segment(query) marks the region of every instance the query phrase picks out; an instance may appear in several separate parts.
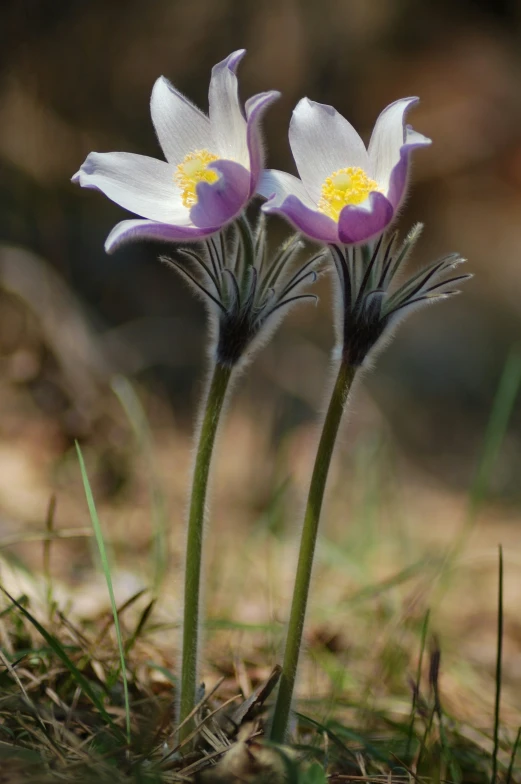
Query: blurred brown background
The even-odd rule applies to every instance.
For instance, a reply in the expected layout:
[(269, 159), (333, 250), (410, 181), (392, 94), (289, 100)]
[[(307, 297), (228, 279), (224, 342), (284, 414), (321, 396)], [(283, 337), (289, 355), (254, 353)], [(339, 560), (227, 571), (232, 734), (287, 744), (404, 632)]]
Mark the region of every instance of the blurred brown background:
[[(147, 109), (151, 88), (158, 75), (163, 73), (204, 109), (211, 66), (239, 46), (249, 50), (239, 72), (243, 97), (272, 87), (281, 90), (284, 97), (269, 113), (266, 124), (270, 166), (292, 170), (286, 132), (292, 108), (303, 95), (336, 106), (367, 137), (378, 114), (391, 100), (411, 94), (421, 96), (420, 104), (409, 120), (435, 143), (415, 157), (412, 193), (400, 223), (405, 230), (417, 219), (427, 223), (416, 263), (453, 249), (468, 257), (476, 278), (457, 301), (411, 320), (382, 360), (370, 385), (398, 433), (415, 449), (451, 459), (447, 481), (469, 478), (462, 466), (477, 448), (499, 373), (510, 345), (517, 341), (520, 322), (521, 265), (519, 259), (521, 184), (520, 3), (505, 0), (445, 2), (422, 0), (281, 0), (261, 2), (156, 0), (152, 3), (110, 0), (54, 2), (3, 0), (0, 16), (0, 240), (33, 250), (57, 271), (88, 307), (100, 333), (132, 344), (135, 368), (164, 387), (177, 409), (191, 411), (193, 382), (201, 376), (204, 336), (204, 315), (180, 282), (157, 262), (158, 247), (151, 244), (125, 248), (112, 257), (105, 257), (102, 242), (123, 211), (98, 193), (83, 192), (68, 182), (89, 151), (127, 150), (155, 156), (160, 154)], [(252, 369), (264, 394), (297, 398), (286, 404), (286, 417), (310, 417), (316, 404), (331, 339), (327, 293), (319, 310), (299, 314)], [(280, 378), (280, 357), (290, 360), (300, 346), (297, 365)]]
[[(14, 536), (21, 522), (34, 527), (41, 523), (50, 490), (58, 490), (58, 522), (63, 525), (87, 524), (68, 495), (81, 496), (75, 461), (70, 449), (74, 436), (84, 441), (100, 503), (107, 501), (109, 520), (125, 539), (123, 563), (135, 535), (135, 559), (146, 541), (147, 510), (140, 469), (135, 469), (130, 428), (108, 386), (113, 372), (122, 372), (138, 383), (157, 441), (156, 456), (167, 490), (170, 515), (178, 532), (182, 523), (191, 427), (204, 370), (205, 314), (180, 280), (157, 261), (159, 247), (151, 243), (128, 246), (108, 258), (102, 245), (113, 224), (127, 215), (103, 196), (71, 185), (70, 178), (90, 151), (122, 150), (159, 156), (148, 107), (152, 84), (161, 73), (205, 110), (210, 67), (239, 47), (249, 50), (239, 72), (242, 97), (271, 88), (283, 91), (282, 100), (268, 112), (265, 129), (270, 166), (294, 171), (286, 135), (291, 111), (302, 95), (337, 107), (367, 138), (380, 111), (399, 96), (418, 95), (422, 101), (409, 118), (414, 127), (434, 140), (431, 148), (415, 155), (410, 198), (399, 222), (404, 231), (419, 219), (427, 224), (413, 264), (422, 264), (452, 249), (469, 258), (474, 278), (460, 297), (411, 317), (364, 384), (368, 394), (359, 395), (342, 451), (347, 462), (350, 444), (363, 443), (350, 475), (366, 478), (380, 463), (378, 444), (384, 443), (408, 493), (400, 502), (411, 510), (413, 528), (429, 522), (429, 534), (450, 542), (461, 521), (499, 378), (510, 350), (521, 341), (521, 3), (513, 0), (199, 0), (2, 0), (0, 11), (0, 242), (3, 247), (0, 269), (0, 491), (4, 533)], [(238, 387), (216, 478), (217, 507), (223, 527), (261, 519), (287, 480), (298, 486), (284, 513), (293, 523), (307, 479), (332, 342), (329, 284), (322, 283), (320, 306), (296, 311), (257, 358)], [(492, 484), (493, 509), (482, 523), (490, 532), (487, 547), (502, 535), (516, 543), (521, 492), (521, 417), (518, 405)], [(68, 571), (80, 575), (84, 558), (79, 544)], [(287, 227), (274, 220), (274, 238), (283, 238)], [(232, 502), (239, 510), (229, 521), (224, 510)], [(31, 560), (29, 547), (18, 552)]]

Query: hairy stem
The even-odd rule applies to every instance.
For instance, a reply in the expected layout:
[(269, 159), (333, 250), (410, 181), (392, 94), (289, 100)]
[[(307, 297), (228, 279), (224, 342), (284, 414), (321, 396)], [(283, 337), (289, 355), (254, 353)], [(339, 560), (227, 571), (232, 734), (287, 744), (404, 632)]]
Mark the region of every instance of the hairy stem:
[(324, 423), (313, 470), (304, 521), (290, 617), (287, 635), (283, 666), (271, 730), (271, 740), (278, 743), (284, 743), (288, 724), (301, 644), (320, 514), (332, 455), (340, 423), (356, 371), (354, 367), (342, 360), (338, 373)]
[[(200, 428), (197, 445), (189, 512), (185, 575), (181, 686), (181, 693), (179, 707), (179, 721), (183, 722), (194, 708), (197, 682), (198, 644), (200, 605), (200, 583), (205, 511), (209, 472), (219, 421), (233, 368), (216, 363), (214, 367), (204, 406), (204, 413)], [(180, 732), (180, 740), (186, 738), (194, 726), (191, 721), (185, 723)]]

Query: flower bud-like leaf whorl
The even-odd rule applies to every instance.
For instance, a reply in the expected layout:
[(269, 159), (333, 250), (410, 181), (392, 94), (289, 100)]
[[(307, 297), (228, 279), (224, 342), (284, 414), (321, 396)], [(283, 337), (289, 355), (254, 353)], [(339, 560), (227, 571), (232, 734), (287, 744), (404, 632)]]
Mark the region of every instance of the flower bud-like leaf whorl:
[(298, 302), (317, 299), (316, 295), (305, 292), (305, 287), (317, 279), (317, 268), (325, 257), (326, 250), (321, 250), (300, 266), (294, 263), (302, 244), (298, 235), (291, 238), (270, 258), (266, 240), (265, 217), (261, 216), (254, 233), (245, 218), (241, 217), (233, 227), (207, 239), (201, 251), (197, 251), (192, 247), (177, 251), (192, 264), (188, 265), (176, 259), (162, 257), (162, 260), (173, 266), (191, 285), (204, 300), (212, 322), (214, 337), (211, 350), (216, 362), (232, 368), (250, 358), (255, 349), (268, 339), (287, 310)]
[(453, 287), (473, 276), (469, 274), (452, 275), (452, 271), (466, 260), (453, 252), (416, 273), (400, 286), (393, 285), (421, 232), (422, 227), (420, 223), (411, 230), (400, 247), (396, 247), (397, 232), (388, 237), (384, 235), (375, 243), (358, 246), (331, 245), (330, 250), (340, 284), (340, 295), (337, 310), (337, 329), (343, 360), (353, 367), (361, 366), (368, 355), (380, 340), (391, 333), (394, 327), (411, 312), (425, 305), (440, 301), (458, 293)]

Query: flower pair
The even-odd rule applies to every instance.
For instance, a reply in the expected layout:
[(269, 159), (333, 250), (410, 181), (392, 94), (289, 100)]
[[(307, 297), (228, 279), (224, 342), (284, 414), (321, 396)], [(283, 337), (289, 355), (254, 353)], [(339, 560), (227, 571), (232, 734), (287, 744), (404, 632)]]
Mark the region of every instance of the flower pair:
[(196, 241), (212, 235), (239, 216), (256, 193), (268, 199), (263, 211), (281, 214), (302, 233), (321, 243), (359, 244), (378, 236), (392, 221), (403, 200), (407, 184), (409, 156), (412, 149), (430, 144), (430, 140), (412, 130), (403, 119), (416, 98), (401, 99), (387, 107), (378, 119), (367, 150), (356, 130), (334, 108), (305, 99), (295, 107), (288, 136), (300, 178), (284, 172), (263, 169), (264, 159), (260, 125), (265, 110), (280, 94), (273, 90), (250, 97), (242, 108), (238, 94), (237, 67), (245, 52), (239, 49), (213, 68), (209, 91), (209, 116), (205, 115), (162, 77), (155, 82), (151, 99), (151, 115), (166, 161), (129, 153), (91, 153), (73, 179), (85, 187), (95, 188), (141, 218), (119, 222), (105, 241), (108, 253), (129, 240), (147, 238), (169, 241)]
[[(260, 125), (265, 110), (279, 96), (274, 90), (254, 96), (240, 106), (236, 70), (245, 51), (239, 50), (214, 67), (209, 89), (209, 117), (201, 112), (162, 77), (152, 91), (151, 115), (166, 161), (126, 153), (90, 154), (74, 179), (83, 186), (95, 188), (141, 218), (120, 222), (111, 232), (106, 243), (107, 252), (132, 239), (147, 238), (178, 242), (202, 241), (200, 249), (185, 248), (169, 261), (205, 299), (212, 323), (211, 368), (199, 425), (188, 516), (179, 711), (181, 741), (190, 741), (197, 687), (202, 549), (209, 472), (221, 415), (235, 371), (277, 324), (278, 319), (293, 303), (315, 297), (303, 290), (317, 277), (316, 268), (329, 255), (335, 274), (338, 372), (325, 418), (308, 495), (283, 664), (271, 732), (273, 741), (282, 742), (286, 733), (298, 663), (321, 509), (334, 445), (353, 382), (361, 366), (398, 321), (410, 311), (456, 293), (452, 286), (470, 277), (452, 272), (462, 260), (456, 253), (444, 257), (399, 285), (398, 278), (420, 231), (417, 226), (400, 245), (384, 233), (401, 206), (406, 190), (411, 150), (430, 144), (430, 140), (406, 126), (404, 117), (416, 98), (400, 99), (386, 108), (377, 121), (367, 150), (354, 128), (333, 108), (304, 99), (295, 107), (288, 136), (300, 178), (284, 172), (265, 169)], [(280, 213), (303, 234), (326, 247), (291, 270), (301, 245), (298, 234), (271, 257), (263, 219), (253, 232), (244, 210), (257, 193), (266, 199), (262, 211)]]

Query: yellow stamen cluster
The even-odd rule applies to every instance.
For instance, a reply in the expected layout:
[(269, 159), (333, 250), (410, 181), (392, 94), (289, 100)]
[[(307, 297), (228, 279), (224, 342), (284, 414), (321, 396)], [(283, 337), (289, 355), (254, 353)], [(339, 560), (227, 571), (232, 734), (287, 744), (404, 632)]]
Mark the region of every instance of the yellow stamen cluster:
[(210, 153), (207, 149), (202, 150), (197, 150), (186, 155), (182, 162), (176, 167), (176, 171), (174, 175), (174, 180), (181, 190), (183, 205), (188, 208), (193, 207), (197, 202), (197, 196), (196, 187), (199, 182), (215, 183), (219, 177), (219, 173), (213, 169), (208, 169), (208, 164), (219, 159), (217, 155)]
[(365, 201), (371, 192), (378, 190), (378, 184), (373, 180), (359, 167), (348, 167), (339, 170), (327, 177), (322, 186), (321, 195), (318, 206), (319, 210), (338, 222), (341, 210), (348, 205), (357, 205)]

